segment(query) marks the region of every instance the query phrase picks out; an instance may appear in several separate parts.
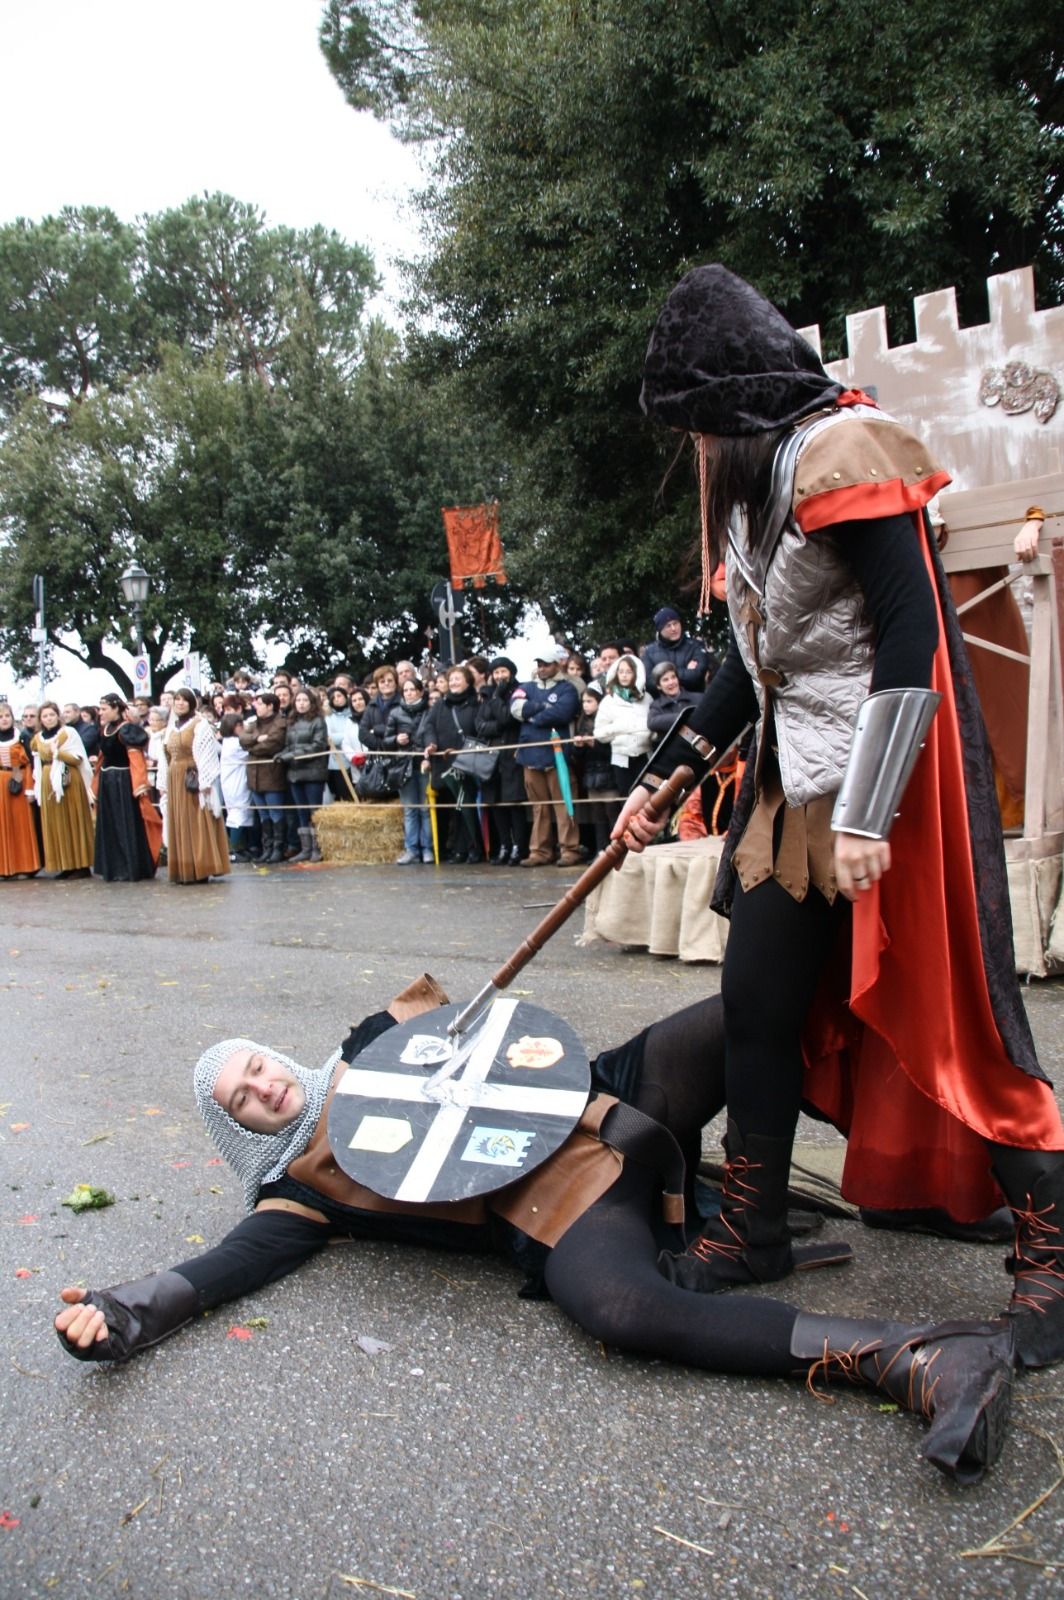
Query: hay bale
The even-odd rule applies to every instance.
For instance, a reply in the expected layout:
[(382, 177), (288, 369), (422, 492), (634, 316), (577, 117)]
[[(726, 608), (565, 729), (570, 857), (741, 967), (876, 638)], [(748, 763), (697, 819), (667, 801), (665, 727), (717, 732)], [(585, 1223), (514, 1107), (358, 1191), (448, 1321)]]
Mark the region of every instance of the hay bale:
[(342, 864), (392, 864), (403, 848), (403, 827), (401, 806), (396, 802), (371, 802), (349, 803), (337, 802), (316, 811), (312, 819), (324, 861)]

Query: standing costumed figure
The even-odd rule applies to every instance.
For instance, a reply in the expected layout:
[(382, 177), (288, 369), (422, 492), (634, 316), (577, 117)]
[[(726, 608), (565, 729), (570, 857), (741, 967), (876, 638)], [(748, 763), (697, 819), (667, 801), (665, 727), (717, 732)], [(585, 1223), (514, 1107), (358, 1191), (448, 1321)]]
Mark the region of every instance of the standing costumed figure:
[(59, 877), (90, 874), (94, 853), (92, 771), (84, 745), (75, 726), (62, 724), (60, 710), (56, 702), (46, 701), (39, 708), (39, 730), (32, 742), (34, 769), (33, 785), (42, 822), (45, 868)]
[(0, 704), (0, 878), (34, 874), (40, 869), (40, 858), (31, 809), (26, 795), (32, 780), (31, 760), (20, 738), (9, 702)]
[(154, 877), (161, 840), (161, 821), (150, 800), (146, 758), (148, 735), (141, 725), (125, 720), (127, 705), (116, 693), (101, 697), (99, 717), (99, 744), (94, 781), (97, 801), (94, 872), (106, 881), (135, 881)]
[[(671, 293), (650, 337), (641, 403), (651, 418), (694, 435), (700, 470), (707, 565), (725, 554), (733, 640), (725, 663), (699, 704), (654, 756), (617, 825), (638, 849), (654, 832), (634, 811), (673, 765), (725, 750), (749, 721), (759, 729), (725, 848), (714, 903), (732, 918), (723, 974), (728, 1120), (723, 1218), (666, 1265), (676, 1281), (710, 1291), (784, 1276), (794, 1264), (784, 1210), (791, 1146), (803, 1102), (849, 1136), (842, 1188), (849, 1199), (874, 1209), (940, 1208), (967, 1222), (988, 1212), (1003, 1190), (1017, 1220), (1011, 1312), (1020, 1364), (1037, 1368), (1064, 1358), (1064, 1125), (1036, 1056), (1014, 973), (1009, 901), (994, 784), (965, 650), (923, 511), (948, 480), (919, 440), (862, 394), (830, 381), (814, 351), (761, 294), (719, 265), (692, 270)], [(799, 1320), (792, 1348), (799, 1357), (811, 1336)]]
[(160, 787), (167, 795), (167, 864), (169, 881), (179, 883), (204, 883), (212, 876), (226, 875), (230, 872), (228, 845), (222, 815), (219, 780), (221, 771), (220, 746), (210, 725), (198, 712), (195, 693), (188, 689), (179, 689), (174, 696), (172, 722), (165, 739), (160, 767)]

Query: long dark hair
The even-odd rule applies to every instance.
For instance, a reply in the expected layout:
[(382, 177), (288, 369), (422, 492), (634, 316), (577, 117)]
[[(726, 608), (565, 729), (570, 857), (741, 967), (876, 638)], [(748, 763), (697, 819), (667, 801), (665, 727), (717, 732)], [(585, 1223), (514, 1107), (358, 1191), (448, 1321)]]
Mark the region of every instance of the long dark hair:
[(750, 549), (756, 549), (764, 532), (764, 518), (774, 458), (785, 428), (745, 436), (729, 437), (695, 435), (696, 457), (700, 481), (704, 538), (708, 539), (709, 552), (714, 566), (725, 557), (729, 521), (737, 511), (745, 515)]

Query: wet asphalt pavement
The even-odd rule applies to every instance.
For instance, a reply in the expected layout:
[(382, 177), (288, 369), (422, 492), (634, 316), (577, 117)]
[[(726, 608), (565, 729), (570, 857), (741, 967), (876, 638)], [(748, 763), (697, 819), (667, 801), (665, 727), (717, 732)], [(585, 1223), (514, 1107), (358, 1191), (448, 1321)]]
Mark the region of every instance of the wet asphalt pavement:
[[(64, 1282), (106, 1286), (170, 1264), (217, 1240), (241, 1215), (236, 1181), (216, 1163), (191, 1102), (190, 1067), (203, 1046), (228, 1034), (247, 1034), (317, 1066), (354, 1021), (428, 968), (456, 999), (468, 998), (530, 929), (573, 874), (456, 868), (239, 869), (230, 881), (204, 887), (42, 882), (2, 883), (3, 1050), (0, 1065), (0, 1268), (6, 1337), (0, 1364), (0, 1596), (201, 1599), (247, 1595), (305, 1600), (400, 1593), (422, 1600), (603, 1596), (663, 1600), (731, 1594), (777, 1600), (1059, 1596), (1064, 1589), (1064, 1486), (1004, 1537), (1008, 1553), (975, 1555), (1058, 1480), (1064, 1460), (1064, 1366), (1020, 1381), (1004, 1458), (981, 1487), (959, 1490), (917, 1458), (922, 1426), (855, 1391), (826, 1404), (796, 1383), (725, 1378), (605, 1351), (549, 1305), (518, 1300), (516, 1274), (504, 1263), (374, 1243), (331, 1249), (298, 1274), (216, 1314), (119, 1370), (80, 1365), (63, 1354), (49, 1324)], [(853, 1268), (790, 1279), (778, 1292), (808, 1309), (893, 1314), (908, 1320), (983, 1315), (1008, 1299), (1000, 1249), (879, 1233), (848, 1223), (830, 1225), (858, 1251)], [(592, 1053), (718, 986), (719, 971), (575, 942), (578, 920), (558, 935), (514, 987), (572, 1022)], [(1024, 991), (1044, 1063), (1064, 1083), (1064, 986), (1058, 981)], [(112, 1190), (116, 1205), (76, 1216), (59, 1202), (80, 1181)], [(367, 1356), (360, 1334), (391, 1346)]]

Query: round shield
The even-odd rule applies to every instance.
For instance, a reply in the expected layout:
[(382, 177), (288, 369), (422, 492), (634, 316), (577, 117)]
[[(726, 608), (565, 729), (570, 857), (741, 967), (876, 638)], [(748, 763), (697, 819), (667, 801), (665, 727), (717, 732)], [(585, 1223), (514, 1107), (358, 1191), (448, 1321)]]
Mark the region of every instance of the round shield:
[(451, 1038), (446, 1029), (463, 1008), (449, 1004), (381, 1034), (356, 1058), (339, 1081), (328, 1114), (328, 1139), (339, 1166), (354, 1180), (381, 1196), (420, 1204), (460, 1200), (499, 1189), (535, 1169), (564, 1142), (586, 1106), (590, 1085), (589, 1057), (570, 1026), (546, 1009), (499, 997), (458, 1038)]

